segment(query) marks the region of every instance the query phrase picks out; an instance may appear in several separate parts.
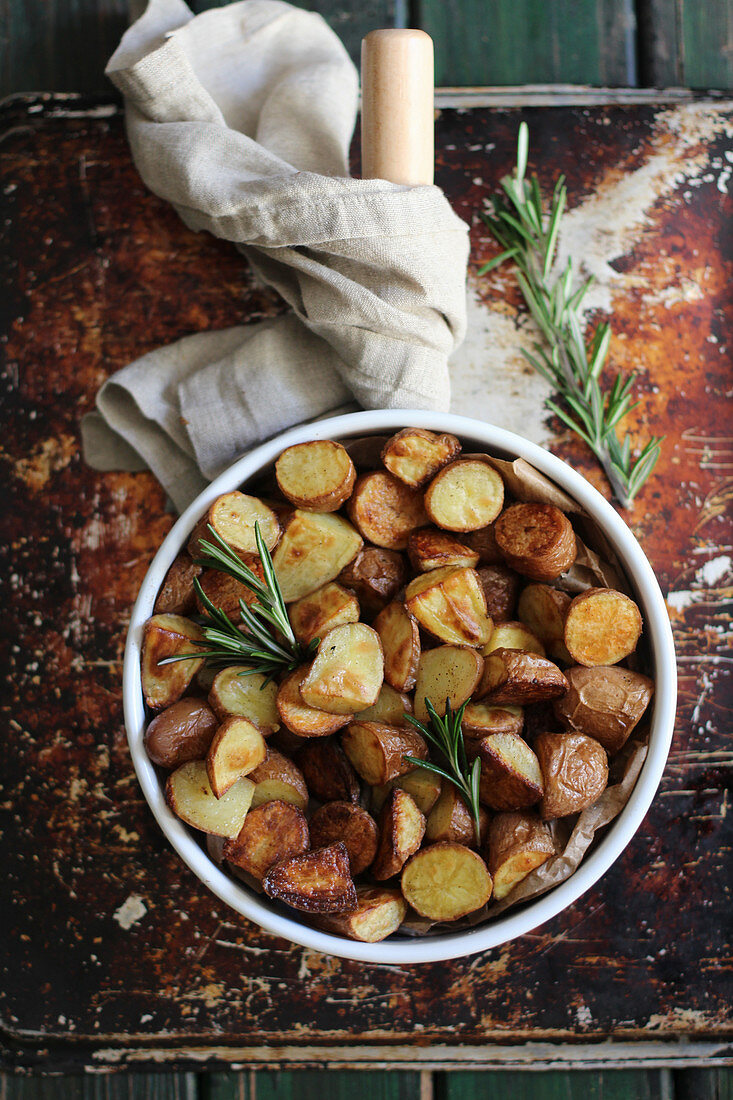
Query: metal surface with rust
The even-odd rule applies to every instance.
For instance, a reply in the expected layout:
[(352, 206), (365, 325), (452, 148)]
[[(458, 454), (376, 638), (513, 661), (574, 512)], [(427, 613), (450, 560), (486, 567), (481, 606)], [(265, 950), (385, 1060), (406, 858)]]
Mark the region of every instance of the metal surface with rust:
[[(531, 124), (531, 157), (546, 185), (566, 171), (571, 205), (565, 241), (597, 274), (594, 306), (614, 313), (613, 363), (640, 371), (635, 429), (667, 435), (663, 458), (629, 517), (669, 596), (679, 654), (681, 697), (675, 742), (659, 796), (627, 852), (596, 887), (548, 925), (500, 949), (470, 959), (421, 967), (375, 967), (324, 957), (259, 932), (212, 898), (167, 846), (141, 796), (127, 752), (121, 713), (120, 673), (126, 618), (148, 563), (172, 521), (151, 475), (95, 474), (80, 461), (78, 425), (103, 378), (136, 356), (181, 335), (278, 312), (276, 297), (257, 288), (233, 247), (190, 232), (141, 184), (130, 161), (118, 110), (58, 99), (10, 104), (2, 124), (5, 352), (3, 390), (2, 643), (5, 678), (2, 816), (4, 865), (0, 1008), (9, 1062), (107, 1065), (157, 1056), (282, 1061), (369, 1062), (410, 1056), (423, 1064), (511, 1062), (512, 1043), (614, 1039), (630, 1061), (657, 1040), (690, 1038), (719, 1056), (730, 1034), (731, 952), (729, 768), (731, 711), (730, 617), (732, 532), (726, 514), (733, 492), (731, 391), (731, 164), (733, 108), (726, 104), (442, 111), (438, 125), (439, 177), (460, 214), (473, 222), (472, 272), (494, 251), (474, 213), (511, 165), (519, 115)], [(454, 366), (455, 410), (500, 421), (548, 445), (604, 489), (594, 462), (542, 409), (543, 383), (522, 364), (517, 345), (531, 337), (510, 273), (501, 269), (469, 285), (471, 335)]]

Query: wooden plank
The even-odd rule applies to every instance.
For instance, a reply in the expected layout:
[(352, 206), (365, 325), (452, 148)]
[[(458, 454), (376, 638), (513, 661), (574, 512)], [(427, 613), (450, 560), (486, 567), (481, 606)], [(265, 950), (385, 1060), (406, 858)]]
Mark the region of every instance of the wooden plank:
[(88, 1076), (73, 1075), (64, 1077), (15, 1077), (4, 1074), (0, 1075), (0, 1100), (198, 1100), (197, 1077), (192, 1073), (144, 1073), (133, 1072), (119, 1076)]
[(639, 29), (640, 80), (642, 84), (659, 87), (672, 86), (728, 90), (733, 88), (733, 3), (729, 0), (660, 0), (637, 0)]
[(369, 1072), (368, 1078), (357, 1072), (347, 1072), (315, 1070), (294, 1071), (296, 1072), (212, 1073), (201, 1079), (200, 1100), (323, 1100), (324, 1095), (330, 1100), (352, 1100), (367, 1088), (370, 1100), (430, 1100), (430, 1075), (410, 1072)]
[(441, 86), (564, 82), (597, 85), (633, 85), (637, 84), (635, 16), (631, 0), (508, 0), (422, 0), (419, 6), (419, 25), (434, 37), (436, 49), (436, 83)]
[(675, 1100), (733, 1100), (733, 1069), (704, 1069), (700, 1068), (674, 1072), (674, 1094)]
[(490, 1096), (490, 1100), (631, 1100), (673, 1100), (671, 1077), (669, 1071), (619, 1071), (600, 1072), (569, 1071), (538, 1074), (525, 1072), (497, 1072), (487, 1078), (486, 1072), (439, 1074), (434, 1078), (434, 1100), (483, 1100)]

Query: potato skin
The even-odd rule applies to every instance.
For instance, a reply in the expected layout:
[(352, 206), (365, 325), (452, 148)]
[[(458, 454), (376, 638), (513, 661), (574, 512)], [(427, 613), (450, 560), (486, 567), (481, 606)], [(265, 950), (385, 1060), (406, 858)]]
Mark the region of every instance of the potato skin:
[(162, 614), (151, 617), (144, 625), (141, 664), (142, 686), (146, 704), (152, 709), (162, 710), (183, 696), (197, 672), (204, 662), (198, 657), (163, 665), (159, 663), (170, 657), (196, 652), (202, 641), (202, 635), (199, 627), (187, 618), (171, 614)]
[(249, 774), (248, 778), (256, 784), (253, 807), (275, 799), (264, 797), (257, 791), (262, 785), (274, 783), (286, 784), (292, 793), (291, 797), (277, 799), (290, 801), (300, 809), (304, 810), (308, 803), (309, 793), (302, 774), (293, 761), (276, 750), (268, 747), (265, 760)]
[(175, 558), (166, 575), (154, 605), (154, 614), (168, 613), (186, 616), (194, 612), (196, 607), (196, 596), (193, 581), (201, 572), (201, 567), (195, 564), (188, 553), (183, 552)]
[(357, 908), (351, 913), (342, 915), (334, 914), (325, 914), (318, 917), (315, 922), (324, 931), (361, 942), (379, 942), (398, 930), (407, 913), (407, 904), (398, 889), (360, 885), (356, 887), (357, 897)]
[[(471, 812), (462, 797), (451, 783), (445, 783), (438, 800), (427, 818), (425, 837), (428, 842), (453, 841), (471, 848), (476, 848), (478, 843), (475, 833), (475, 826)], [(489, 816), (485, 808), (479, 807), (479, 841), (484, 839), (488, 830)]]
[(404, 583), (405, 575), (403, 555), (391, 550), (373, 546), (362, 549), (353, 561), (342, 570), (339, 579), (340, 584), (354, 594), (358, 600), (363, 614), (369, 617), (376, 615), (392, 600)]
[(601, 665), (612, 666), (634, 651), (642, 631), (642, 618), (636, 603), (623, 593), (607, 588), (589, 588), (575, 597), (570, 604), (565, 618), (564, 641), (571, 658), (579, 664), (589, 667)]
[(567, 681), (558, 667), (548, 660), (537, 655), (518, 650), (499, 648), (485, 658), (483, 677), (475, 696), (493, 704), (509, 704), (522, 705), (559, 697), (567, 691)]
[(376, 823), (370, 814), (365, 810), (351, 802), (341, 801), (333, 801), (321, 806), (313, 815), (310, 821), (310, 835), (313, 848), (323, 847), (337, 841), (342, 841), (346, 847), (352, 876), (362, 873), (373, 861), (377, 851), (378, 832)]
[(554, 855), (555, 849), (550, 830), (535, 812), (507, 812), (495, 814), (490, 824), (486, 848), (486, 860), (489, 871), (494, 881), (494, 899), (501, 900), (532, 871)]
[[(204, 570), (198, 578), (203, 593), (216, 608), (220, 608), (237, 623), (240, 621), (240, 600), (250, 606), (255, 600), (254, 595), (246, 586), (227, 574), (216, 570)], [(246, 564), (260, 581), (264, 581), (264, 572), (260, 560), (247, 556)], [(197, 591), (195, 597), (196, 607), (200, 613), (207, 613), (207, 607)]]
[(595, 738), (611, 755), (621, 749), (645, 712), (654, 691), (654, 682), (642, 674), (616, 666), (596, 666), (591, 668), (579, 666), (566, 670), (565, 675), (570, 686), (566, 695), (554, 701), (553, 705), (556, 716), (571, 729)]
[(407, 859), (418, 850), (425, 834), (426, 820), (412, 797), (405, 790), (394, 787), (387, 799), (379, 816), (379, 842), (372, 868), (372, 877), (378, 881), (383, 881), (392, 877), (400, 872)]
[(282, 901), (294, 908), (307, 913), (343, 913), (355, 910), (357, 906), (356, 890), (350, 874), (347, 848), (341, 841), (279, 862), (270, 867), (263, 879), (263, 889), (268, 896)]
[(403, 756), (407, 755), (422, 759), (428, 759), (428, 751), (424, 739), (413, 729), (395, 727), (380, 723), (355, 721), (351, 723), (341, 735), (342, 747), (353, 766), (366, 782), (374, 786), (383, 784), (412, 770), (415, 765), (403, 760)]
[(284, 679), (278, 690), (276, 701), (277, 711), (286, 729), (297, 736), (307, 738), (325, 737), (337, 731), (349, 722), (351, 716), (331, 714), (309, 706), (301, 699), (300, 686), (308, 674), (310, 667), (304, 666), (295, 670)]
[(204, 758), (218, 727), (218, 719), (205, 700), (191, 696), (180, 699), (155, 716), (146, 729), (144, 740), (146, 752), (154, 764), (172, 770), (187, 762)]
[(383, 464), (397, 478), (413, 489), (421, 488), (444, 466), (460, 453), (461, 445), (457, 438), (449, 434), (437, 434), (424, 429), (406, 428), (397, 433), (384, 446), (381, 456)]
[(608, 779), (608, 765), (606, 753), (598, 741), (579, 733), (543, 733), (536, 739), (534, 747), (540, 764), (544, 782), (544, 793), (540, 807), (540, 815), (546, 821), (578, 812), (595, 802), (605, 790)]
[(576, 541), (572, 526), (564, 513), (553, 505), (534, 503), (519, 503), (506, 508), (494, 524), (497, 544), (507, 564), (518, 572), (534, 580), (546, 582), (553, 580), (568, 569), (575, 559), (577, 552)]
[(520, 579), (517, 573), (503, 565), (483, 566), (477, 570), (479, 580), (483, 590), (487, 605), (488, 613), (496, 625), (511, 620), (514, 616), (520, 584)]
[(406, 550), (411, 531), (428, 523), (421, 492), (410, 488), (387, 471), (378, 470), (361, 475), (357, 480), (347, 506), (347, 514), (364, 539), (376, 546), (394, 550)]
[(480, 802), (495, 811), (517, 811), (534, 805), (540, 801), (543, 795), (543, 778), (537, 757), (526, 741), (517, 734), (510, 733), (488, 734), (469, 749), (469, 756), (475, 751), (481, 761)]
[(305, 853), (310, 846), (308, 825), (303, 812), (290, 803), (274, 800), (250, 810), (237, 837), (225, 840), (222, 853), (224, 859), (245, 871), (260, 881), (272, 865), (282, 860)]
[(340, 745), (332, 738), (307, 740), (293, 757), (295, 763), (301, 771), (310, 794), (320, 802), (327, 803), (336, 801), (341, 802), (357, 803), (360, 797), (361, 789), (358, 777)]

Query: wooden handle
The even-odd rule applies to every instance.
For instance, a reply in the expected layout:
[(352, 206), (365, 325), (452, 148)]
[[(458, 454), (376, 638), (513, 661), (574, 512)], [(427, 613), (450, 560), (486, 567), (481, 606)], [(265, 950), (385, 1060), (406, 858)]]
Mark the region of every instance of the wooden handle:
[(434, 72), (432, 39), (424, 31), (413, 29), (383, 29), (370, 32), (362, 41), (361, 62), (362, 96), (361, 146), (362, 150), (362, 178), (378, 178), (409, 185), (433, 184), (434, 175)]

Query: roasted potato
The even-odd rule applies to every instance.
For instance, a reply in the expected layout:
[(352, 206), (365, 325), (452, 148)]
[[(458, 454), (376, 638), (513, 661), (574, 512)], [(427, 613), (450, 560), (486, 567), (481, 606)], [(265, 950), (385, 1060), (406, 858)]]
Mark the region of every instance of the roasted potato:
[(636, 603), (621, 592), (604, 588), (589, 588), (575, 597), (571, 602), (567, 611), (564, 627), (564, 643), (573, 660), (583, 666), (614, 665), (634, 651), (642, 631), (642, 618)]
[(487, 612), (485, 598), (476, 571), (459, 566), (429, 571), (416, 577), (406, 588), (405, 603), (408, 612), (416, 618), (419, 624), (436, 637), (445, 642), (456, 645), (481, 646), (487, 644), (494, 626)]
[(448, 699), (454, 711), (470, 698), (480, 681), (483, 669), (483, 659), (475, 649), (460, 646), (444, 645), (422, 653), (419, 663), (414, 702), (415, 717), (424, 723), (429, 723), (430, 718), (425, 701), (429, 699), (437, 713), (442, 716), (446, 714), (446, 703)]
[(471, 812), (453, 784), (446, 782), (435, 805), (427, 818), (425, 837), (428, 842), (453, 841), (471, 847), (476, 847), (485, 839), (488, 827), (489, 817), (485, 809), (481, 806), (479, 824), (480, 834), (478, 839), (475, 834), (475, 826)]
[(536, 654), (545, 657), (545, 650), (540, 640), (521, 622), (504, 622), (497, 625), (494, 629), (487, 645), (482, 648), (481, 652), (485, 657), (499, 649), (514, 649)]
[(555, 698), (564, 694), (568, 686), (567, 681), (558, 667), (548, 660), (535, 654), (513, 649), (502, 648), (496, 650), (485, 658), (483, 675), (476, 696), (492, 704), (506, 704), (523, 705)]
[(370, 814), (362, 808), (349, 801), (333, 801), (322, 806), (313, 814), (309, 825), (311, 842), (314, 848), (324, 847), (337, 841), (342, 841), (346, 847), (352, 876), (362, 873), (371, 865), (376, 855), (378, 832), (376, 823)]
[(421, 488), (444, 466), (460, 453), (461, 446), (456, 437), (448, 434), (439, 435), (424, 429), (408, 428), (399, 432), (388, 441), (382, 451), (382, 461), (387, 470), (402, 482), (414, 489)]
[(487, 463), (479, 459), (459, 458), (441, 470), (430, 483), (425, 494), (425, 509), (433, 522), (440, 528), (458, 532), (466, 532), (480, 530), (493, 522), (501, 511), (504, 498), (504, 485), (500, 474)]
[(485, 527), (475, 531), (463, 533), (456, 533), (456, 537), (465, 545), (479, 554), (479, 566), (505, 565), (504, 558), (497, 544), (494, 523)]
[(407, 911), (407, 904), (399, 890), (385, 887), (356, 886), (357, 904), (354, 912), (342, 915), (325, 914), (317, 918), (317, 924), (322, 930), (357, 941), (371, 943), (382, 941), (398, 930), (405, 918)]
[[(249, 588), (229, 575), (219, 571), (207, 569), (200, 574), (198, 580), (205, 597), (217, 608), (221, 609), (237, 623), (240, 619), (240, 600), (249, 605), (255, 601), (255, 597)], [(264, 573), (261, 562), (253, 556), (247, 556), (246, 564), (261, 582), (264, 578)], [(196, 607), (201, 614), (207, 613), (208, 609), (197, 591), (195, 597)]]
[(200, 628), (190, 620), (181, 616), (166, 613), (152, 616), (144, 625), (141, 664), (142, 688), (146, 704), (153, 709), (160, 710), (169, 706), (184, 694), (204, 661), (197, 657), (168, 664), (162, 664), (166, 659), (195, 652), (201, 645), (203, 638)]
[(255, 785), (252, 801), (253, 808), (273, 800), (287, 801), (304, 811), (308, 803), (309, 794), (303, 775), (293, 761), (276, 750), (268, 747), (265, 760), (250, 773), (249, 777)]
[(321, 642), (309, 671), (300, 684), (301, 697), (308, 706), (340, 715), (357, 713), (376, 703), (383, 681), (383, 657), (380, 639), (376, 631), (362, 623), (351, 623), (332, 629)]
[(196, 606), (196, 599), (193, 581), (201, 572), (201, 567), (195, 564), (188, 553), (182, 553), (174, 559), (167, 573), (155, 602), (154, 609), (154, 614), (172, 614), (184, 616), (194, 613)]
[(385, 682), (381, 688), (377, 700), (372, 706), (360, 712), (355, 716), (358, 721), (371, 721), (398, 726), (404, 724), (405, 715), (411, 715), (413, 711), (412, 698), (407, 694), (398, 692)]
[(308, 740), (295, 754), (294, 761), (302, 773), (309, 791), (314, 798), (323, 803), (338, 801), (345, 801), (355, 803), (359, 801), (361, 788), (358, 777), (340, 745), (333, 738)]
[(545, 582), (552, 581), (569, 569), (575, 559), (577, 551), (575, 536), (572, 526), (564, 513), (553, 505), (536, 503), (518, 503), (507, 508), (495, 522), (495, 531), (497, 544), (508, 565), (518, 572), (535, 580)]
[(388, 797), (381, 811), (379, 821), (379, 842), (371, 870), (373, 878), (379, 881), (389, 879), (401, 871), (407, 859), (419, 849), (425, 832), (426, 820), (413, 799), (406, 791), (395, 787)]
[(221, 798), (239, 778), (250, 774), (264, 761), (267, 754), (267, 746), (261, 732), (256, 725), (246, 718), (238, 717), (229, 717), (221, 724), (214, 737), (208, 750), (206, 760), (207, 774), (211, 788), (217, 798)]
[(373, 626), (379, 635), (382, 644), (384, 657), (384, 674), (386, 682), (397, 691), (402, 692), (412, 689), (415, 685), (421, 649), (418, 622), (407, 610), (403, 604), (394, 602), (387, 605), (374, 621)]
[(544, 784), (544, 793), (540, 807), (541, 816), (545, 821), (578, 812), (595, 802), (605, 790), (608, 779), (608, 765), (606, 751), (596, 740), (579, 733), (542, 733), (535, 741), (535, 751), (541, 768)]
[(543, 794), (543, 778), (537, 757), (531, 748), (517, 733), (491, 733), (469, 747), (469, 756), (475, 751), (481, 761), (480, 802), (491, 809), (499, 811), (524, 809), (539, 802)]
[(153, 763), (170, 770), (190, 761), (204, 758), (219, 724), (217, 718), (205, 700), (191, 696), (179, 700), (154, 717), (146, 729), (144, 741), (146, 752)]
[(569, 685), (567, 694), (554, 702), (555, 715), (573, 730), (594, 738), (611, 754), (621, 749), (645, 712), (654, 691), (653, 681), (640, 673), (615, 666), (572, 667), (565, 672)]
[(255, 783), (248, 778), (238, 779), (219, 800), (212, 791), (207, 774), (206, 764), (202, 759), (183, 764), (168, 776), (165, 791), (166, 800), (172, 811), (185, 823), (205, 833), (232, 838), (239, 834), (250, 807), (255, 789)]
[(521, 734), (524, 724), (524, 713), (521, 707), (508, 705), (502, 707), (483, 703), (469, 702), (464, 712), (462, 723), (464, 734), (467, 740), (479, 739), (487, 734), (504, 732)]
[(512, 570), (502, 565), (481, 566), (477, 571), (480, 583), (483, 590), (487, 605), (487, 610), (495, 625), (510, 621), (514, 615), (520, 584), (519, 576)]
[(497, 901), (501, 900), (533, 870), (544, 863), (555, 854), (555, 848), (550, 831), (536, 813), (527, 812), (519, 813), (496, 813), (489, 827), (487, 847), (487, 865), (493, 879), (493, 896)]
[(279, 488), (285, 497), (299, 508), (308, 511), (326, 513), (338, 510), (351, 494), (356, 476), (354, 465), (348, 453), (341, 444), (327, 440), (316, 440), (290, 446), (280, 454), (275, 465), (275, 473)]
[(347, 504), (347, 512), (352, 522), (366, 540), (379, 547), (394, 550), (404, 550), (407, 546), (409, 535), (415, 529), (426, 525), (429, 521), (424, 508), (422, 492), (412, 489), (385, 470), (366, 473), (357, 479), (353, 492)]
[(188, 551), (194, 559), (201, 554), (199, 539), (213, 541), (208, 525), (238, 554), (251, 555), (257, 553), (255, 534), (255, 524), (259, 525), (260, 533), (268, 549), (272, 551), (277, 544), (281, 533), (280, 524), (273, 510), (256, 497), (235, 490), (217, 498), (194, 530), (194, 535)]
[(442, 841), (421, 849), (407, 863), (402, 871), (401, 887), (404, 898), (419, 915), (436, 922), (453, 921), (478, 910), (490, 900), (492, 889), (492, 881), (485, 863), (479, 855), (467, 847), (454, 842)]
[(359, 601), (363, 614), (370, 618), (379, 613), (403, 586), (405, 573), (404, 561), (402, 555), (395, 551), (371, 546), (361, 550), (354, 559), (341, 573), (339, 579), (344, 586), (355, 594)]
[(359, 621), (360, 613), (359, 601), (354, 594), (335, 582), (330, 582), (323, 587), (291, 604), (288, 610), (288, 616), (295, 635), (299, 642), (306, 645), (316, 638), (323, 638), (327, 632), (337, 626)]
[(280, 900), (292, 907), (307, 913), (343, 913), (355, 910), (357, 906), (356, 890), (350, 874), (347, 848), (341, 841), (325, 847), (283, 860), (270, 867), (263, 878), (263, 889), (269, 897)]
[(351, 715), (334, 714), (309, 706), (304, 702), (300, 693), (300, 687), (310, 670), (307, 666), (295, 670), (286, 677), (277, 691), (276, 702), (277, 711), (285, 727), (297, 736), (307, 738), (325, 737), (339, 730), (350, 721)]
[(373, 816), (380, 812), (390, 793), (396, 787), (407, 791), (413, 798), (421, 812), (426, 817), (431, 811), (441, 792), (441, 777), (429, 770), (417, 767), (404, 775), (399, 776), (385, 783), (371, 787), (370, 808)]
[(337, 578), (346, 565), (355, 558), (363, 544), (360, 535), (343, 517), (328, 513), (311, 513), (298, 509), (291, 516), (273, 556), (273, 565), (285, 601), (291, 603), (308, 595)]
[(256, 724), (265, 737), (278, 729), (280, 725), (279, 713), (276, 706), (277, 686), (273, 681), (267, 683), (264, 675), (253, 672), (245, 665), (231, 665), (217, 673), (210, 689), (208, 703), (221, 722), (230, 717), (246, 717)]
[(407, 551), (413, 569), (417, 572), (425, 572), (433, 569), (453, 566), (476, 567), (479, 561), (479, 554), (447, 532), (434, 528), (420, 528), (409, 535)]
[(341, 735), (342, 748), (357, 772), (367, 783), (374, 786), (383, 784), (412, 770), (416, 765), (403, 761), (405, 755), (427, 760), (428, 752), (424, 739), (414, 729), (371, 722), (353, 721)]
[(308, 825), (303, 812), (289, 802), (273, 800), (250, 810), (238, 835), (225, 841), (222, 853), (224, 859), (246, 872), (257, 880), (261, 880), (272, 865), (283, 860), (305, 853), (310, 846)]
[(548, 649), (552, 653), (563, 640), (565, 618), (572, 598), (566, 593), (545, 584), (535, 583), (525, 587), (520, 596), (517, 609), (518, 617), (528, 628)]

